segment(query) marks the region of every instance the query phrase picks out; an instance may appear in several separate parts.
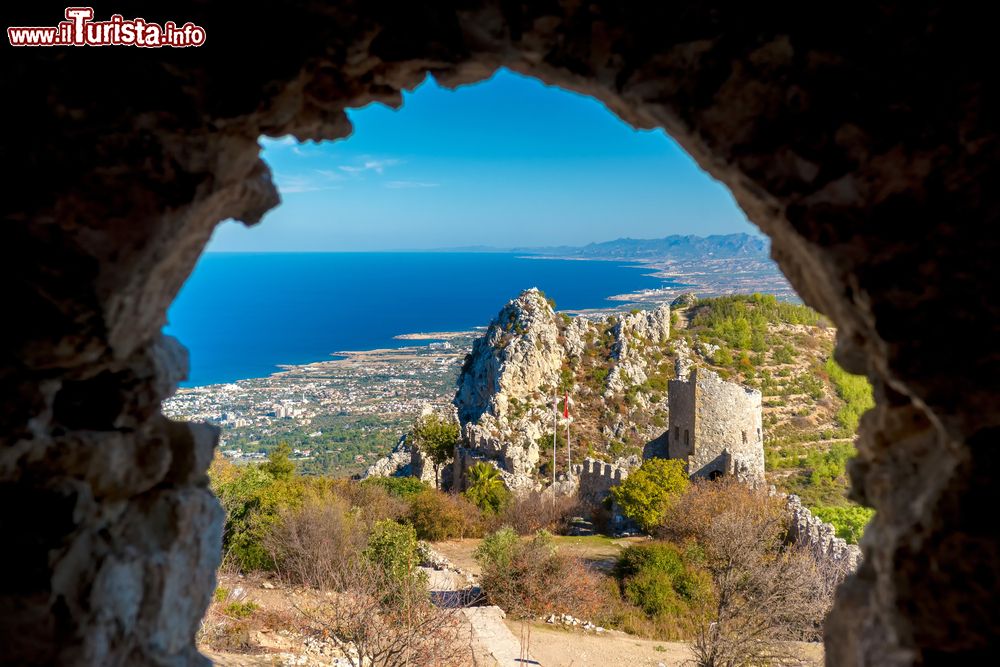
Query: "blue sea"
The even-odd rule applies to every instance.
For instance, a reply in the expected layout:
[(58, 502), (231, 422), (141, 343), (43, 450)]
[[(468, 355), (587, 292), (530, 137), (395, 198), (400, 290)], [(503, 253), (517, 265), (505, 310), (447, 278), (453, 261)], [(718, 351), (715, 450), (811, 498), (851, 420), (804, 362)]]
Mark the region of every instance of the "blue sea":
[(539, 287), (564, 310), (612, 306), (606, 297), (642, 289), (662, 287), (672, 283), (646, 275), (647, 270), (614, 262), (524, 258), (510, 253), (289, 253), (205, 254), (169, 311), (165, 332), (180, 339), (190, 351), (190, 377), (184, 386), (196, 386), (266, 376), (278, 370), (278, 364), (299, 364), (330, 359), (336, 351), (397, 347), (415, 343), (393, 339), (397, 335), (418, 332), (465, 330), (488, 324), (506, 302), (528, 287)]

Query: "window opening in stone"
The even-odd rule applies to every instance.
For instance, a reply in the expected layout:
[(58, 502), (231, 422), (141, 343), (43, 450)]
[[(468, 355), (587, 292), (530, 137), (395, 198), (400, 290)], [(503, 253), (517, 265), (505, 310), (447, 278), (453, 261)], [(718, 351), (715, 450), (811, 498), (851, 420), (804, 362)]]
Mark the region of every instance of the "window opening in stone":
[[(603, 508), (611, 489), (627, 481), (641, 460), (666, 455), (652, 445), (666, 433), (679, 445), (682, 423), (702, 427), (696, 464), (689, 429), (684, 427), (682, 461), (691, 477), (721, 478), (712, 449), (756, 431), (759, 448), (744, 447), (732, 463), (733, 478), (798, 494), (805, 505), (823, 515), (829, 494), (847, 505), (844, 465), (860, 412), (871, 402), (870, 389), (833, 362), (833, 331), (824, 319), (803, 306), (769, 258), (767, 245), (739, 212), (734, 234), (688, 238), (704, 215), (723, 232), (735, 206), (727, 192), (701, 172), (663, 132), (634, 132), (594, 101), (501, 71), (493, 80), (452, 92), (428, 80), (396, 111), (375, 105), (348, 112), (356, 131), (350, 140), (302, 145), (289, 137), (261, 140), (283, 202), (261, 225), (247, 229), (230, 222), (219, 227), (207, 253), (170, 312), (168, 331), (190, 347), (192, 370), (187, 385), (163, 406), (169, 417), (210, 422), (222, 429), (219, 451), (209, 476), (228, 513), (225, 550), (241, 570), (256, 572), (308, 561), (308, 554), (280, 551), (301, 535), (281, 532), (335, 524), (362, 495), (382, 520), (405, 518), (421, 540), (456, 536), (453, 524), (431, 533), (430, 519), (451, 515), (452, 503), (470, 503), (476, 516), (529, 516), (531, 500), (577, 495), (586, 507)], [(271, 525), (256, 494), (280, 492), (307, 498), (316, 484), (320, 507), (268, 495), (284, 512), (265, 537), (232, 518), (253, 515), (253, 526)], [(803, 447), (825, 461), (823, 489), (808, 476), (772, 475), (796, 466)], [(692, 223), (675, 229), (662, 214), (693, 191), (703, 200), (673, 216)], [(57, 405), (63, 414), (82, 415), (86, 391)], [(241, 602), (224, 577), (216, 612)], [(836, 424), (836, 443), (824, 449), (814, 443)], [(696, 382), (680, 370), (699, 368)], [(648, 174), (680, 175), (680, 183)], [(371, 539), (374, 521), (360, 539)]]

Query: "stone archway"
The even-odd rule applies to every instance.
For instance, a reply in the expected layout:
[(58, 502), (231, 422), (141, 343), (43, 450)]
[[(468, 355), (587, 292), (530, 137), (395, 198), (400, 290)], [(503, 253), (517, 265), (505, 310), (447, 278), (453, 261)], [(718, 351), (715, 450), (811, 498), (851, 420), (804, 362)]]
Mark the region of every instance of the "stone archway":
[[(252, 224), (279, 201), (255, 141), (262, 134), (333, 140), (350, 132), (343, 109), (376, 100), (398, 105), (401, 91), (432, 71), (445, 86), (480, 80), (502, 66), (596, 97), (636, 127), (663, 127), (732, 192), (746, 212), (773, 240), (773, 254), (800, 294), (839, 326), (838, 360), (851, 371), (867, 373), (875, 385), (878, 406), (864, 418), (858, 458), (852, 465), (853, 495), (879, 510), (864, 542), (865, 564), (842, 589), (826, 632), (830, 664), (903, 665), (984, 658), (998, 652), (999, 523), (989, 513), (998, 502), (998, 302), (987, 290), (1000, 243), (998, 99), (990, 51), (992, 23), (954, 5), (941, 9), (846, 4), (824, 17), (810, 5), (672, 2), (649, 8), (614, 2), (516, 3), (471, 0), (468, 4), (265, 2), (239, 14), (201, 2), (172, 2), (167, 13), (137, 12), (149, 20), (194, 21), (208, 30), (202, 49), (5, 49), (3, 65), (9, 116), (2, 155), (7, 163), (0, 269), (10, 316), (3, 330), (0, 419), (0, 519), (6, 564), (0, 602), (2, 661), (23, 664), (189, 664), (199, 660), (192, 639), (211, 592), (222, 518), (204, 478), (216, 435), (210, 427), (168, 422), (158, 408), (185, 371), (184, 349), (160, 334), (165, 312), (219, 220), (232, 217)], [(61, 6), (53, 10), (10, 18), (10, 25), (52, 25), (61, 18)]]

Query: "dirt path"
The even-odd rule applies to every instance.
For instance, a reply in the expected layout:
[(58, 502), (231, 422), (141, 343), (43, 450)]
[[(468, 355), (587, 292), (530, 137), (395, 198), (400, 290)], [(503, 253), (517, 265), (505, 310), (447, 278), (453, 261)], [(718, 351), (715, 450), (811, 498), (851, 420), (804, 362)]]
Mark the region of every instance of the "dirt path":
[(631, 667), (669, 667), (680, 666), (691, 660), (692, 656), (687, 644), (640, 639), (623, 633), (609, 631), (598, 635), (553, 627), (543, 623), (533, 622), (525, 624), (518, 621), (505, 621), (512, 633), (520, 637), (525, 637), (531, 653), (543, 667), (575, 667), (621, 665)]
[[(505, 623), (503, 610), (496, 606), (467, 607), (461, 611), (472, 627), (477, 655), (487, 655), (501, 667), (525, 667), (544, 664), (535, 659), (527, 646), (513, 633), (511, 625)], [(515, 624), (513, 629), (518, 629)]]
[[(524, 623), (517, 621), (505, 621), (512, 633), (524, 638), (531, 653), (543, 667), (604, 667), (612, 665), (620, 665), (630, 667), (678, 667), (692, 664), (693, 655), (687, 643), (648, 640), (613, 631), (606, 632), (599, 635), (555, 627), (539, 622)], [(824, 657), (823, 646), (819, 643), (797, 642), (789, 645), (800, 658), (804, 666), (817, 667), (823, 665)]]

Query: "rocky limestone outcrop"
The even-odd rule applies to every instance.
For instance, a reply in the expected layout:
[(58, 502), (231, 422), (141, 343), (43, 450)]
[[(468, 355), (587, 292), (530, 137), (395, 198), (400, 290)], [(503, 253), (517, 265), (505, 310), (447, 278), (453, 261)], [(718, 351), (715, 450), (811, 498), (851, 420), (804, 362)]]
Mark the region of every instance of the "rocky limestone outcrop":
[[(564, 371), (573, 369), (600, 348), (606, 374), (599, 389), (574, 384), (573, 391), (588, 399), (591, 418), (607, 419), (607, 399), (621, 400), (623, 393), (646, 382), (656, 363), (650, 353), (664, 347), (670, 336), (670, 310), (668, 306), (598, 318), (578, 316), (562, 322), (540, 292), (532, 288), (505, 305), (483, 337), (476, 341), (460, 376), (455, 401), (467, 457), (496, 461), (510, 489), (536, 488), (535, 472), (552, 433), (552, 394)], [(599, 424), (604, 441), (640, 440), (657, 437), (620, 416), (613, 422)], [(629, 395), (630, 409), (637, 415), (652, 409), (647, 394), (636, 390)], [(456, 460), (453, 473), (458, 481), (467, 467), (466, 462)]]
[(476, 340), (463, 368), (454, 400), (466, 445), (472, 450), (501, 462), (503, 469), (515, 476), (533, 476), (539, 458), (538, 441), (543, 435), (546, 414), (551, 414), (551, 391), (556, 386), (565, 357), (565, 351), (559, 340), (559, 329), (553, 309), (539, 289), (528, 289), (503, 307), (482, 338)]
[(637, 342), (648, 343), (665, 343), (670, 337), (670, 306), (663, 304), (654, 309), (630, 313), (622, 315), (613, 329), (615, 340), (612, 349), (612, 358), (619, 361), (625, 360), (635, 356), (634, 352)]
[(648, 360), (643, 353), (648, 344), (664, 344), (670, 337), (670, 308), (665, 303), (653, 310), (634, 312), (622, 315), (612, 330), (614, 338), (611, 353), (613, 364), (607, 377), (604, 394), (605, 398), (609, 398), (628, 389), (629, 387), (643, 384), (647, 379)]
[(361, 479), (366, 479), (370, 477), (410, 476), (411, 472), (412, 449), (407, 443), (407, 435), (402, 435), (391, 452), (372, 463), (361, 475)]
[(573, 318), (564, 331), (564, 341), (566, 353), (571, 359), (579, 359), (583, 354), (587, 345), (587, 339), (588, 333), (592, 332), (594, 327), (584, 316), (578, 316)]

